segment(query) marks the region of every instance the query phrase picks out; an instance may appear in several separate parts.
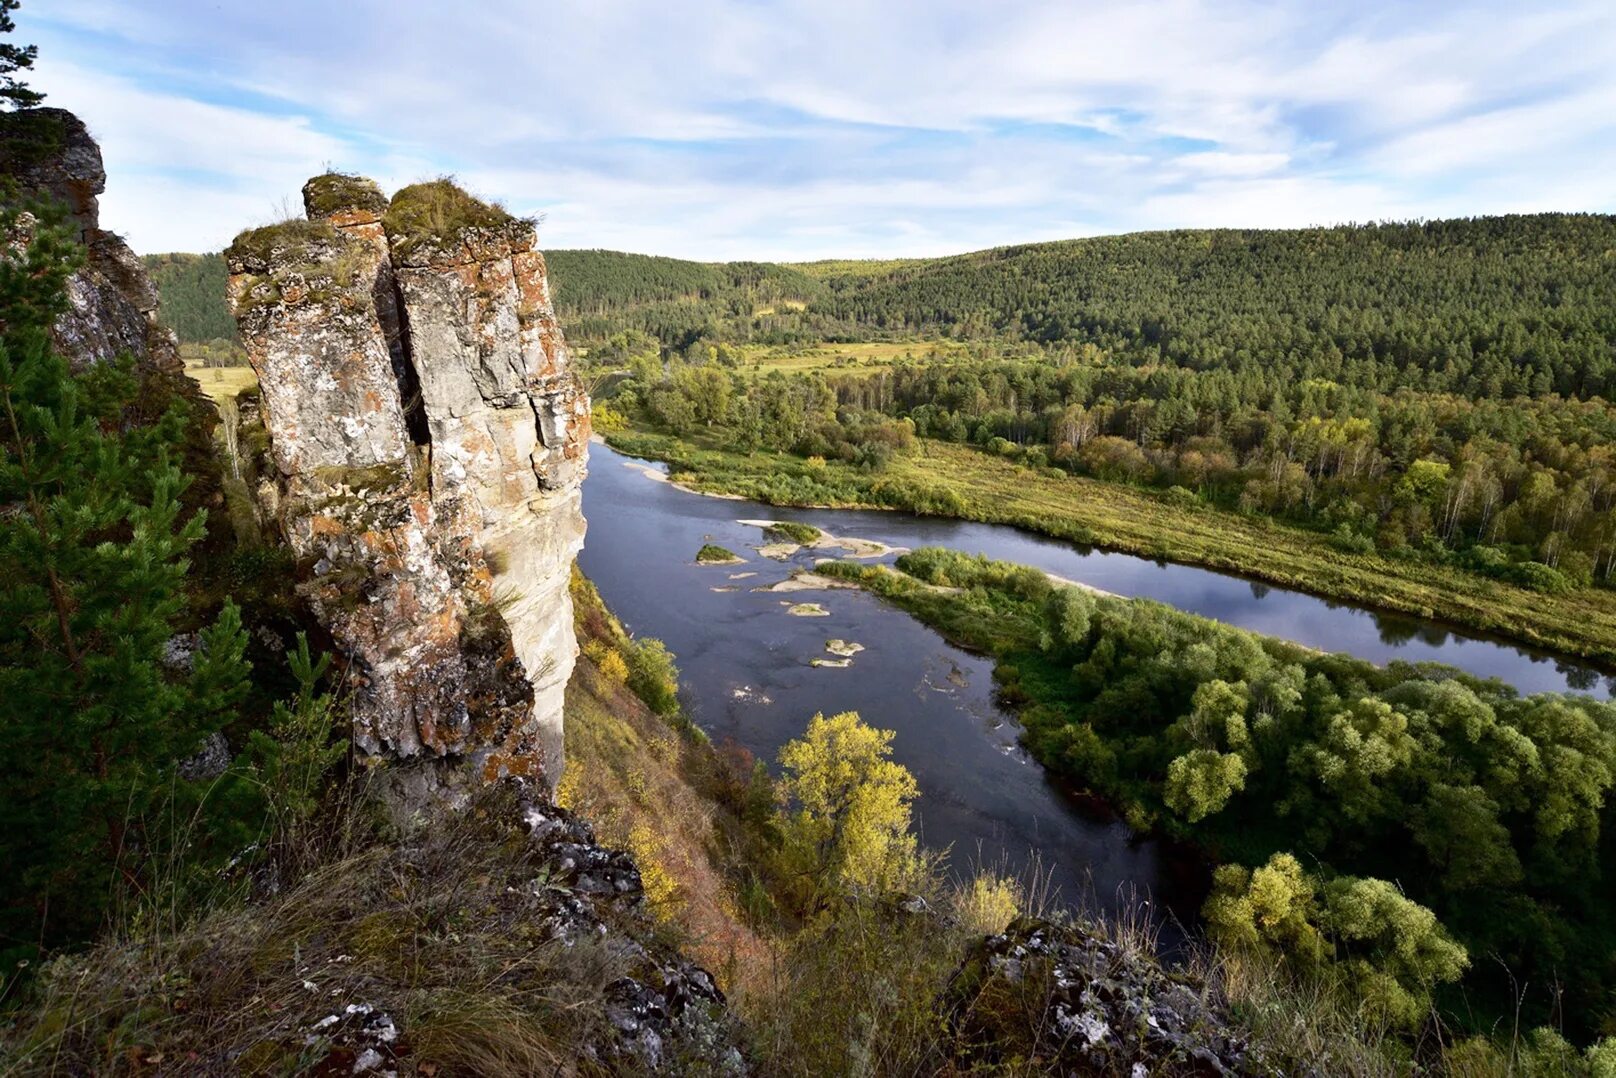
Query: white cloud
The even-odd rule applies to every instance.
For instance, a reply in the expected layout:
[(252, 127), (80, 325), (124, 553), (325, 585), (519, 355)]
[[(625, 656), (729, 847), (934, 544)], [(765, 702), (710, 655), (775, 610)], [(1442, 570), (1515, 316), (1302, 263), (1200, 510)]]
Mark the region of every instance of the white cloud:
[(447, 170), (521, 209), (547, 209), (549, 241), (709, 257), (932, 253), (1079, 231), (1183, 225), (1264, 225), (1533, 208), (1616, 209), (1607, 146), (1616, 142), (1616, 10), (1605, 0), (1554, 0), (1525, 12), (1500, 0), (1361, 0), (1004, 0), (764, 0), (607, 0), (566, 6), (487, 0), (447, 8), (427, 0), (355, 0), (337, 13), (325, 2), (290, 0), (271, 6), (176, 0), (138, 12), (103, 0), (55, 0), (38, 24), (47, 32), (39, 82), (56, 103), (79, 110), (105, 140), (114, 206), (139, 247), (218, 246), (249, 213), (257, 220), (325, 162), (370, 171), (392, 185)]

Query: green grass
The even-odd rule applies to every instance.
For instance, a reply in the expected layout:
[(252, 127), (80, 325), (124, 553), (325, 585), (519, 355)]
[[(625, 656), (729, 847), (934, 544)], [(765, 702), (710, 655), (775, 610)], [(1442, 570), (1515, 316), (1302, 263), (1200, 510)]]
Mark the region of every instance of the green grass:
[(964, 346), (952, 341), (909, 340), (907, 341), (835, 343), (795, 347), (744, 346), (739, 370), (742, 375), (755, 376), (776, 372), (791, 374), (814, 372), (837, 373), (870, 373), (888, 369), (901, 362), (925, 363), (933, 352), (946, 357), (957, 357), (964, 354)]
[(226, 253), (227, 258), (244, 260), (250, 262), (267, 262), (275, 250), (302, 250), (309, 247), (319, 246), (323, 247), (335, 243), (338, 235), (334, 227), (325, 221), (311, 221), (300, 218), (292, 219), (244, 231), (237, 236)]
[(765, 530), (765, 535), (770, 538), (805, 545), (819, 540), (823, 534), (817, 527), (793, 521), (778, 521)]
[(1553, 597), (1453, 568), (1378, 554), (1346, 554), (1331, 546), (1327, 536), (1257, 517), (1176, 503), (1160, 493), (1049, 470), (1035, 470), (962, 446), (922, 439), (918, 451), (873, 474), (834, 462), (811, 462), (783, 453), (739, 454), (637, 428), (608, 436), (609, 443), (625, 452), (670, 462), (677, 481), (705, 491), (737, 494), (778, 505), (896, 508), (1019, 527), (1064, 539), (1146, 557), (1226, 571), (1345, 602), (1439, 620), (1544, 649), (1587, 658), (1607, 666), (1616, 663), (1616, 591), (1592, 588)]
[(181, 353), (186, 362), (186, 372), (216, 405), (235, 398), (244, 391), (257, 385), (256, 374), (250, 366), (206, 367), (197, 362), (194, 354), (189, 354), (192, 346), (181, 345)]
[(502, 229), (516, 220), (501, 205), (481, 201), (466, 192), (449, 179), (443, 179), (406, 186), (394, 195), (383, 221), (395, 253), (406, 253), (421, 244), (439, 244), (451, 242), (467, 229)]

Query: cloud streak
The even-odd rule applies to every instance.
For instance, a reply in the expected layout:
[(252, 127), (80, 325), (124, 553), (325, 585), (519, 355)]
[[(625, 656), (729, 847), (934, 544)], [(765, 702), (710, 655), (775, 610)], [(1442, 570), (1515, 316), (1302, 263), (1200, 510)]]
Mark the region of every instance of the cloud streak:
[(448, 7), (423, 0), (358, 0), (342, 7), (291, 0), (272, 6), (178, 0), (138, 11), (106, 0), (31, 0), (20, 13), (20, 35), (41, 45), (38, 87), (82, 115), (103, 140), (111, 176), (105, 216), (143, 250), (220, 248), (238, 228), (262, 221), (312, 173), (328, 165), (370, 173), (390, 186), (449, 171), (520, 211), (546, 213), (548, 245), (617, 247), (700, 258), (796, 258), (932, 254), (1057, 236), (1177, 226), (1275, 226), (1542, 209), (1616, 211), (1616, 12), (1606, 0), (1558, 0), (1532, 8), (1486, 2), (1350, 3), (1292, 0), (1011, 0), (991, 5), (945, 0), (690, 0), (682, 5), (620, 0), (571, 5), (489, 0)]

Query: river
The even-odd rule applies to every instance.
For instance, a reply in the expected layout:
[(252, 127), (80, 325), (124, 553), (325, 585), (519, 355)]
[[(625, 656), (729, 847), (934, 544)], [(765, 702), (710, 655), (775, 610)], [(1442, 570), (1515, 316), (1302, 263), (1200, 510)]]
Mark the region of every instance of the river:
[[(595, 444), (582, 498), (590, 529), (579, 564), (630, 631), (661, 638), (678, 658), (687, 711), (716, 740), (731, 738), (771, 764), (781, 745), (800, 734), (814, 712), (857, 711), (874, 726), (894, 730), (894, 758), (913, 772), (922, 792), (915, 811), (922, 840), (933, 848), (951, 847), (955, 872), (981, 864), (1023, 873), (1035, 864), (1064, 900), (1103, 906), (1149, 897), (1188, 919), (1205, 884), (1193, 861), (1161, 843), (1132, 835), (1126, 825), (1066, 794), (1019, 746), (1016, 720), (994, 701), (990, 661), (957, 648), (907, 615), (859, 591), (768, 592), (827, 551), (804, 550), (781, 562), (758, 554), (762, 530), (746, 520), (797, 520), (839, 536), (874, 540), (898, 547), (942, 546), (1030, 565), (1118, 595), (1146, 597), (1263, 633), (1376, 661), (1441, 661), (1531, 692), (1577, 689), (1608, 697), (1612, 688), (1590, 668), (1417, 620), (1380, 614), (1215, 572), (1092, 550), (1007, 527), (875, 511), (788, 509), (695, 494), (651, 477), (662, 470)], [(741, 565), (696, 565), (695, 552), (709, 541), (745, 557)], [(824, 646), (832, 638), (864, 645), (845, 669), (812, 662), (837, 659)], [(788, 612), (796, 602), (820, 603), (828, 615), (802, 618)]]

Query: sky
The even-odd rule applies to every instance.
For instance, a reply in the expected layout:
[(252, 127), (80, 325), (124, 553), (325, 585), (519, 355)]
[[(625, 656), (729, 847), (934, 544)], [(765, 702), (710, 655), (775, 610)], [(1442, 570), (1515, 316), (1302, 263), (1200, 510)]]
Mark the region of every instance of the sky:
[(1038, 240), (1176, 227), (1278, 227), (1551, 210), (1616, 212), (1616, 1), (1179, 0), (299, 0), (24, 0), (15, 39), (40, 46), (32, 86), (81, 116), (101, 142), (109, 176), (101, 218), (141, 252), (221, 250), (238, 231), (299, 213), (301, 182), (326, 169), (365, 173), (389, 189), (445, 174), (518, 213), (543, 215), (543, 246), (611, 248), (705, 260), (928, 256)]

